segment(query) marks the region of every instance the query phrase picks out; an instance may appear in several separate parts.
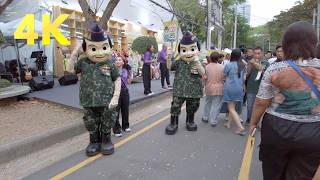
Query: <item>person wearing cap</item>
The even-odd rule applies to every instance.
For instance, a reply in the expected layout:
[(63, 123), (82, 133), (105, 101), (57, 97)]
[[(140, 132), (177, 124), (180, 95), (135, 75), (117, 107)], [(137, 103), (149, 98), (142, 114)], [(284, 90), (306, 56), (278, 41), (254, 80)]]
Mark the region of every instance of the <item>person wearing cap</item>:
[(95, 23), (91, 23), (85, 34), (83, 40), (82, 47), (86, 57), (79, 60), (74, 67), (76, 73), (81, 73), (80, 90), (80, 102), (84, 109), (85, 110), (83, 119), (86, 128), (90, 135), (90, 142), (86, 149), (87, 156), (94, 156), (100, 152), (105, 155), (111, 155), (114, 151), (114, 146), (111, 140), (111, 131), (117, 114), (115, 108), (118, 104), (119, 97), (121, 86), (121, 81), (118, 70), (112, 61), (112, 44), (109, 36), (105, 36), (104, 31)]
[(223, 52), (225, 53), (225, 59), (220, 63), (225, 66), (226, 64), (230, 63), (231, 52), (233, 51), (229, 50), (231, 49), (225, 48)]
[(186, 109), (187, 113), (186, 122), (186, 127), (188, 131), (197, 131), (197, 126), (194, 121), (194, 116), (198, 109), (200, 104), (200, 98), (203, 97), (203, 91), (202, 76), (205, 76), (205, 70), (200, 62), (198, 57), (200, 49), (200, 44), (197, 38), (190, 32), (185, 32), (178, 46), (178, 51), (180, 54), (180, 59), (175, 61), (172, 66), (171, 69), (176, 71), (175, 74), (173, 90), (173, 97), (171, 109), (171, 120), (165, 131), (167, 135), (172, 135), (176, 133), (178, 128), (178, 121), (181, 110), (182, 105), (186, 100)]
[(210, 123), (213, 127), (217, 125), (217, 116), (219, 115), (220, 109), (223, 101), (223, 97), (224, 75), (224, 66), (218, 63), (219, 59), (223, 57), (224, 57), (224, 55), (217, 52), (212, 52), (209, 58), (208, 64), (205, 69), (206, 70), (205, 89), (206, 96), (205, 99), (205, 105), (204, 107), (202, 121), (206, 123)]

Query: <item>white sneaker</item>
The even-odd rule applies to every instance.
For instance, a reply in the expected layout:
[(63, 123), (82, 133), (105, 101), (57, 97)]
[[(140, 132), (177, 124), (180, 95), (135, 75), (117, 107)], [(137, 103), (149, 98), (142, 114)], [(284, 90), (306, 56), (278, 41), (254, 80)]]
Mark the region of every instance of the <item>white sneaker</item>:
[(131, 130), (130, 128), (126, 128), (125, 131), (126, 132), (128, 133), (132, 131)]
[(116, 136), (114, 137), (122, 137), (122, 133), (113, 134)]
[(154, 94), (153, 92), (152, 92), (146, 95), (150, 96)]

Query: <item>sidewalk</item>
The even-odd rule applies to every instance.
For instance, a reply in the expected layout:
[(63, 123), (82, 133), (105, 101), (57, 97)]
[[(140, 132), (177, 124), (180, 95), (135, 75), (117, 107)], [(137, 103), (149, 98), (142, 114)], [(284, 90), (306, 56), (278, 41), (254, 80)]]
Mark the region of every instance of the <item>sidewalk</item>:
[[(64, 105), (75, 108), (82, 109), (82, 106), (80, 105), (79, 98), (79, 87), (80, 81), (76, 84), (67, 86), (60, 86), (56, 78), (54, 87), (51, 89), (44, 90), (40, 91), (36, 91), (29, 94), (25, 97), (36, 98), (56, 103)], [(134, 103), (138, 102), (147, 98), (150, 98), (169, 91), (167, 90), (162, 89), (160, 80), (152, 80), (151, 83), (151, 90), (153, 91), (154, 95), (150, 96), (146, 96), (143, 92), (144, 92), (143, 83), (134, 83), (129, 85), (130, 100), (131, 104)], [(173, 83), (174, 75), (172, 74), (170, 78), (173, 85)]]

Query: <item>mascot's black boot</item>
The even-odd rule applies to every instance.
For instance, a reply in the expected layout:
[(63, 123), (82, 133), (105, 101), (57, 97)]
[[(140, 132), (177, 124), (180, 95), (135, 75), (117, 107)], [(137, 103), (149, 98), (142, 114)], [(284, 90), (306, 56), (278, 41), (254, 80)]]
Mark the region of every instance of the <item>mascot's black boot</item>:
[(173, 135), (177, 132), (178, 126), (178, 116), (171, 116), (171, 120), (169, 125), (167, 126), (165, 131), (167, 135)]
[(190, 131), (197, 131), (197, 126), (194, 122), (194, 114), (190, 114), (192, 113), (188, 114), (187, 113), (186, 126), (187, 130)]
[(97, 155), (100, 151), (100, 133), (98, 132), (94, 132), (96, 133), (90, 134), (90, 142), (86, 149), (86, 155), (89, 156), (93, 156)]
[(104, 155), (110, 155), (114, 153), (114, 146), (111, 140), (111, 133), (105, 134), (106, 133), (102, 133), (102, 138), (101, 149), (101, 153)]

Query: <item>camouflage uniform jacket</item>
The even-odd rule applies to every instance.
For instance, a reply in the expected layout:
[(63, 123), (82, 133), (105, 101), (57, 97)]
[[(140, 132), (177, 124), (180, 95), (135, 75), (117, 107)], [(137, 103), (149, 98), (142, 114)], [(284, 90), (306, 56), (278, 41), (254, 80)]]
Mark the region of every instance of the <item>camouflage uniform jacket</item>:
[(203, 86), (201, 76), (198, 74), (192, 74), (191, 71), (192, 73), (193, 62), (188, 62), (181, 60), (176, 60), (173, 64), (171, 70), (175, 70), (174, 86), (173, 91), (173, 96), (177, 97), (194, 98), (201, 98), (203, 95)]
[[(75, 73), (81, 73), (80, 92), (79, 96), (80, 98), (80, 102), (83, 107), (97, 107), (108, 106), (113, 96), (114, 90), (114, 81), (119, 77), (119, 73), (117, 69), (114, 64), (110, 61), (106, 61), (102, 63), (98, 63), (96, 64), (91, 61), (87, 58), (85, 58), (78, 61), (75, 67)], [(110, 69), (108, 73), (104, 74), (100, 71), (100, 66), (108, 66)]]

